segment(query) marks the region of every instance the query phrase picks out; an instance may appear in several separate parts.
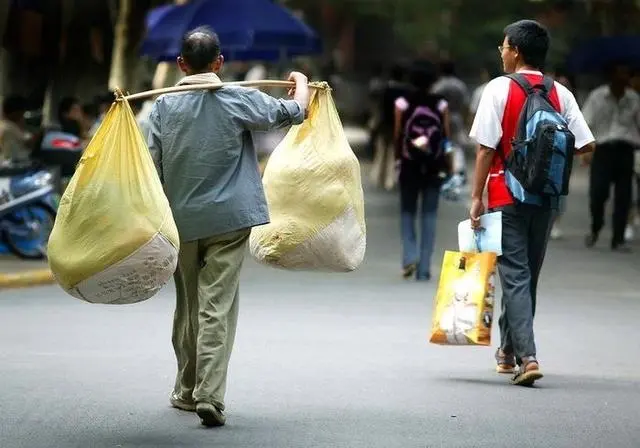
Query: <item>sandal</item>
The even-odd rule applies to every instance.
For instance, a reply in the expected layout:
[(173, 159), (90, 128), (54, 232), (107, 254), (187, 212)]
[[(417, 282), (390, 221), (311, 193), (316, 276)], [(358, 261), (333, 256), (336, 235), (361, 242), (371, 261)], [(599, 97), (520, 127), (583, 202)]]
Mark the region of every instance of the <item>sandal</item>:
[(514, 376), (512, 380), (512, 384), (516, 385), (525, 386), (533, 386), (534, 382), (544, 377), (539, 368), (539, 364), (535, 358), (529, 358), (520, 365), (518, 371)]
[(515, 374), (516, 361), (514, 355), (505, 353), (501, 348), (498, 348), (496, 352), (495, 357), (497, 364), (496, 371), (500, 374)]

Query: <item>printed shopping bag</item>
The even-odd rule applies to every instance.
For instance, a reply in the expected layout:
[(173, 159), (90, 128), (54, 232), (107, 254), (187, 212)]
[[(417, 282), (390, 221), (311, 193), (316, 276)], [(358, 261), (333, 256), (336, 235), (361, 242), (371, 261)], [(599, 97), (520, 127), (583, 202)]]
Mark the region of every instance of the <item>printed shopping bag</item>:
[(490, 345), (495, 291), (496, 254), (491, 252), (472, 253), (445, 251), (438, 289), (435, 299), (430, 343), (446, 345)]

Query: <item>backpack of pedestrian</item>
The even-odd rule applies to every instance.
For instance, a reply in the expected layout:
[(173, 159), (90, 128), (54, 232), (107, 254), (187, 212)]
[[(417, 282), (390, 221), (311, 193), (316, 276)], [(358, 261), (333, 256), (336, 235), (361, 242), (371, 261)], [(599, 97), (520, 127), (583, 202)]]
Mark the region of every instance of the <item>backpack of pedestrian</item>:
[(526, 94), (526, 99), (518, 120), (516, 135), (512, 143), (512, 149), (505, 159), (505, 180), (510, 191), (516, 201), (526, 203), (558, 208), (560, 197), (568, 195), (575, 145), (575, 137), (568, 127), (567, 121), (553, 106), (549, 97), (554, 86), (554, 79), (543, 75), (541, 83), (532, 85), (523, 73), (514, 73), (506, 76), (517, 84)]

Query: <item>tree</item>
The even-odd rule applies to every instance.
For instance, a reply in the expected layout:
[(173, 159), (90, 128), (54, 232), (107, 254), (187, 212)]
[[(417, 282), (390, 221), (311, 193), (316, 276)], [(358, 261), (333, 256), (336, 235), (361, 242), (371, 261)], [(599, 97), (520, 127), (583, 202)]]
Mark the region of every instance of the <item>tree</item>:
[(115, 27), (114, 40), (110, 73), (108, 84), (110, 90), (114, 90), (117, 88), (125, 88), (129, 85), (131, 70), (127, 65), (127, 52), (129, 45), (129, 29), (128, 25), (130, 20), (131, 10), (131, 0), (120, 0), (119, 8)]

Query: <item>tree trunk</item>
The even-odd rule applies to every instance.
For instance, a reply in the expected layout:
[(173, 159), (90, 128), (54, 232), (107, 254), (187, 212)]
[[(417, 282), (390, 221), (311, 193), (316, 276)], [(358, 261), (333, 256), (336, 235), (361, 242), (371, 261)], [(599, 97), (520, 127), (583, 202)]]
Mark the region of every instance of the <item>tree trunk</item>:
[(114, 36), (114, 42), (110, 74), (108, 84), (110, 90), (117, 88), (126, 89), (129, 85), (130, 80), (128, 75), (129, 71), (127, 67), (127, 55), (129, 48), (129, 35), (128, 31), (130, 14), (132, 9), (131, 0), (120, 0), (118, 16)]

